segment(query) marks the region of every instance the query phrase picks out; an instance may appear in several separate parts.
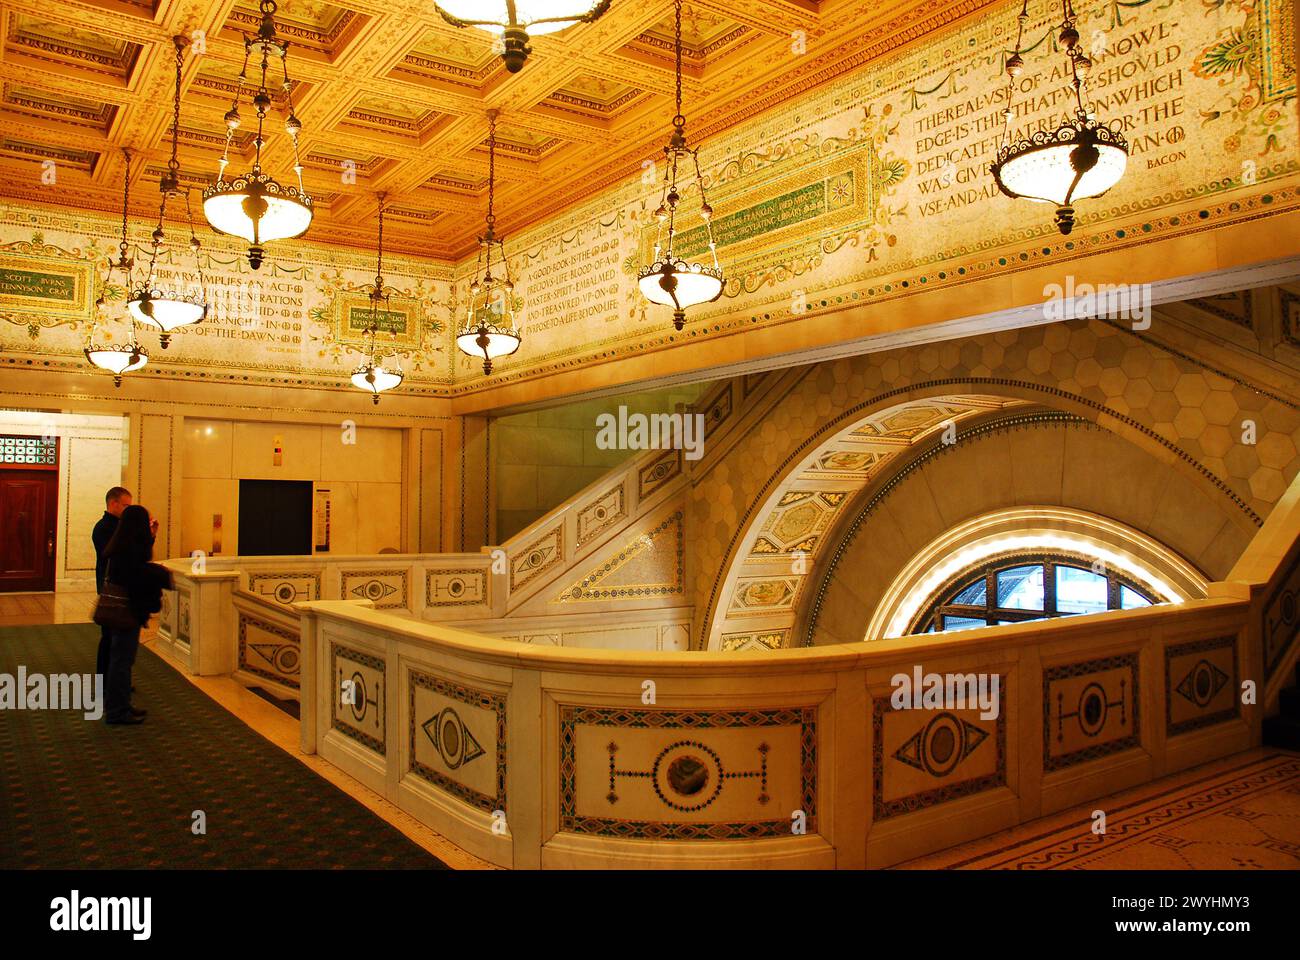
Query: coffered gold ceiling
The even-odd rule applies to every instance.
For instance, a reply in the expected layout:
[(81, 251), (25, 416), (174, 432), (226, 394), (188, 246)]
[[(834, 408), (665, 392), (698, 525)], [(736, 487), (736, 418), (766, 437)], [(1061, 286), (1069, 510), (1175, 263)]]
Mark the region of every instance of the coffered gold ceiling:
[[(497, 217), (508, 233), (556, 212), (631, 174), (662, 148), (673, 108), (672, 0), (617, 0), (599, 21), (532, 40), (533, 52), (520, 74), (508, 74), (485, 33), (448, 25), (428, 0), (282, 0), (276, 19), (289, 42), (296, 111), (303, 123), (302, 152), (306, 187), (317, 199), (317, 218), (306, 237), (319, 243), (373, 244), (376, 191), (388, 193), (387, 243), (397, 251), (452, 260), (472, 253), (486, 203), (487, 109), (499, 108)], [(133, 209), (142, 216), (156, 215), (156, 182), (166, 164), (174, 73), (172, 36), (203, 30), (206, 51), (186, 59), (180, 149), (182, 181), (200, 189), (213, 178), (224, 138), (223, 122), (243, 56), (242, 34), (257, 29), (257, 0), (0, 0), (2, 100), (0, 104), (0, 196), (106, 212), (120, 209), (121, 147), (132, 149)], [(687, 128), (696, 143), (942, 26), (989, 6), (991, 0), (702, 0), (684, 5)], [(288, 177), (293, 155), (277, 109), (263, 162), (273, 175)], [(241, 128), (235, 143), (246, 159), (252, 156), (251, 131)], [(43, 161), (55, 160), (58, 185), (42, 183)]]

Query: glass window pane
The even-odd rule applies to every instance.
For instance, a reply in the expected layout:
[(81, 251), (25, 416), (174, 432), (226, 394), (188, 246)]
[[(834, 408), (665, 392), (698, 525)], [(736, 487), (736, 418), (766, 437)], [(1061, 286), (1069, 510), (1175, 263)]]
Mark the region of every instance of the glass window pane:
[(1040, 565), (1014, 567), (997, 573), (997, 606), (1008, 609), (1031, 610), (1042, 610), (1044, 602), (1044, 568)]
[(957, 593), (954, 596), (950, 602), (954, 604), (984, 606), (987, 600), (987, 586), (986, 579), (982, 574), (977, 580), (967, 585)]
[(944, 631), (951, 631), (962, 630), (986, 626), (986, 620), (952, 616), (943, 616)]
[(1058, 612), (1063, 614), (1100, 612), (1108, 609), (1108, 582), (1106, 578), (1086, 569), (1059, 565), (1056, 569), (1056, 602)]
[(1140, 594), (1126, 586), (1122, 586), (1120, 592), (1120, 609), (1131, 609), (1151, 606), (1151, 601), (1144, 597)]

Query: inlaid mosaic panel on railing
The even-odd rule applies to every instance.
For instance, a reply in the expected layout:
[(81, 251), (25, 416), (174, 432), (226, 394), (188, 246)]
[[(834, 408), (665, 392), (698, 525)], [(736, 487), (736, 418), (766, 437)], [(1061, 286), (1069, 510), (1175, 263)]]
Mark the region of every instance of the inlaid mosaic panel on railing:
[(560, 710), (560, 830), (628, 839), (687, 840), (730, 840), (790, 836), (795, 821), (810, 834), (817, 831), (817, 706), (801, 706), (737, 710), (659, 710), (561, 705)]
[(505, 694), (476, 688), (416, 667), (411, 667), (406, 676), (409, 712), (407, 772), (458, 799), (491, 814), (505, 816), (507, 809), (507, 718)]
[(871, 769), (873, 777), (874, 819), (878, 821), (915, 812), (1007, 785), (1007, 708), (1009, 676), (997, 674), (999, 683), (996, 717), (986, 718), (977, 705), (964, 709), (895, 709), (887, 690), (873, 696)]
[(1138, 746), (1140, 742), (1139, 687), (1139, 656), (1136, 652), (1046, 667), (1043, 672), (1043, 738), (1044, 772), (1055, 771)]
[(384, 568), (343, 570), (341, 574), (341, 595), (343, 599), (361, 599), (370, 601), (378, 608), (409, 608), (409, 567), (389, 567)]
[(1171, 737), (1239, 718), (1241, 704), (1236, 635), (1168, 645), (1164, 650), (1164, 673), (1166, 716), (1166, 734)]
[(383, 756), (387, 751), (385, 719), (385, 699), (387, 686), (386, 667), (384, 659), (376, 655), (336, 642), (330, 646), (330, 675), (333, 680), (331, 702), (332, 729)]
[(239, 670), (297, 690), (300, 683), (300, 636), (298, 631), (265, 617), (237, 609), (238, 663)]
[(298, 601), (322, 599), (322, 569), (311, 571), (274, 571), (249, 573), (248, 578), (248, 590), (260, 597), (285, 605)]

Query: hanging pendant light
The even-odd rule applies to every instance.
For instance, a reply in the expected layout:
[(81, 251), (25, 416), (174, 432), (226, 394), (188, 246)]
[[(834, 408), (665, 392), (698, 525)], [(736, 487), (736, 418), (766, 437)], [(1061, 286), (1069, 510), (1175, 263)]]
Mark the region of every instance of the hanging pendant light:
[(368, 340), (366, 358), (352, 375), (351, 380), (356, 387), (371, 393), (374, 404), (379, 404), (379, 394), (396, 387), (402, 383), (404, 375), (395, 351), (392, 362), (386, 368), (377, 358), (377, 336), (383, 313), (387, 312), (389, 296), (382, 274), (384, 195), (380, 193), (378, 216), (379, 225), (377, 267), (374, 288), (369, 295), (370, 305), (370, 320), (364, 335)]
[[(489, 187), (485, 234), (479, 238), (480, 248), (474, 280), (470, 285), (466, 320), (456, 338), (458, 348), (468, 356), (482, 359), (485, 374), (491, 374), (495, 359), (515, 353), (521, 344), (521, 332), (516, 326), (514, 287), (504, 249), (504, 240), (496, 236), (494, 207), (496, 109), (488, 112), (490, 128), (489, 149)], [(497, 251), (503, 278), (493, 277), (493, 252)]]
[[(277, 8), (276, 0), (259, 0), (263, 18), (256, 35), (245, 38), (245, 57), (231, 109), (226, 113), (227, 135), (217, 180), (203, 191), (204, 214), (215, 230), (249, 241), (248, 262), (253, 271), (259, 269), (264, 259), (264, 243), (301, 236), (307, 229), (313, 217), (313, 201), (303, 186), (298, 137), (303, 126), (293, 111), (291, 84), (287, 75), (288, 43), (277, 38), (273, 15)], [(271, 56), (278, 57), (282, 65), (283, 89), (288, 111), (285, 129), (292, 139), (297, 186), (283, 185), (261, 170), (264, 120), (273, 102), (265, 84)], [(230, 180), (224, 179), (233, 135), (240, 124), (238, 105), (247, 77), (248, 63), (254, 52), (260, 56), (260, 82), (252, 101), (257, 117), (258, 128), (254, 140), (255, 154), (251, 170)]]
[[(113, 374), (115, 387), (120, 387), (123, 374), (142, 368), (148, 362), (148, 355), (139, 344), (136, 333), (135, 322), (128, 310), (127, 317), (132, 328), (129, 343), (117, 346), (95, 340), (95, 329), (91, 328), (83, 351), (87, 359), (92, 365)], [(123, 149), (124, 165), (124, 185), (122, 227), (118, 258), (109, 260), (101, 294), (96, 303), (97, 310), (102, 314), (106, 312), (106, 294), (112, 289), (114, 272), (120, 271), (122, 278), (122, 290), (131, 291), (134, 261), (128, 254), (129, 245), (127, 240), (129, 203), (130, 153)]]
[(1085, 78), (1093, 63), (1082, 51), (1071, 0), (1062, 0), (1063, 22), (1058, 39), (1067, 56), (1074, 95), (1075, 116), (1053, 131), (1040, 131), (1014, 143), (1009, 142), (1011, 122), (1015, 114), (1011, 104), (1015, 80), (1025, 67), (1021, 53), (1024, 29), (1028, 18), (1028, 0), (1024, 0), (1019, 20), (1016, 48), (1005, 64), (1008, 77), (1002, 143), (990, 170), (1000, 190), (1007, 196), (1054, 204), (1057, 208), (1056, 221), (1060, 233), (1069, 235), (1075, 223), (1074, 204), (1079, 200), (1102, 196), (1124, 176), (1129, 145), (1120, 132), (1100, 123), (1085, 105)]
[(530, 37), (559, 31), (579, 23), (594, 21), (608, 10), (611, 0), (438, 0), (435, 6), (444, 19), (457, 27), (476, 27), (502, 37), (502, 59), (509, 73), (518, 73), (531, 50), (528, 42)]
[[(711, 223), (713, 211), (707, 201), (696, 150), (687, 146), (684, 130), (685, 118), (682, 112), (682, 1), (675, 0), (676, 111), (673, 121), (674, 130), (664, 151), (666, 168), (661, 201), (656, 213), (659, 223), (652, 263), (638, 271), (638, 283), (644, 297), (653, 304), (672, 306), (674, 327), (679, 331), (684, 327), (686, 308), (718, 300), (723, 290), (724, 276), (718, 260)], [(700, 195), (700, 214), (703, 220), (711, 264), (689, 260), (675, 253), (678, 208), (681, 198), (678, 183), (679, 163), (687, 158), (692, 162)]]
[(198, 288), (186, 288), (178, 278), (169, 285), (160, 284), (156, 277), (157, 260), (164, 237), (164, 223), (168, 198), (181, 195), (178, 155), (178, 136), (183, 59), (188, 39), (178, 35), (175, 39), (175, 89), (172, 132), (172, 147), (167, 171), (160, 179), (161, 198), (157, 226), (152, 235), (153, 244), (148, 270), (128, 299), (128, 309), (135, 320), (143, 325), (160, 331), (160, 347), (168, 349), (171, 333), (176, 329), (201, 322), (206, 317), (208, 309), (202, 265), (199, 257), (200, 245), (195, 233), (188, 189), (184, 193), (190, 227), (190, 248), (194, 257)]

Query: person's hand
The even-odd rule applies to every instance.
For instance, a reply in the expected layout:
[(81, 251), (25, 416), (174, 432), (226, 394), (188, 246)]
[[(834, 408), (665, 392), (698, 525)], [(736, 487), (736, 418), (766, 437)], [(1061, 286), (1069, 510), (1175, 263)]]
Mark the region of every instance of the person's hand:
[(150, 529), (151, 535), (156, 536), (158, 529), (159, 525), (159, 521), (156, 519), (151, 519), (150, 524)]

